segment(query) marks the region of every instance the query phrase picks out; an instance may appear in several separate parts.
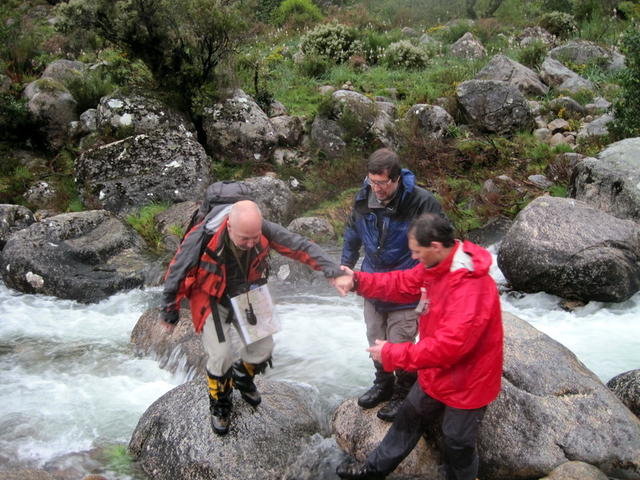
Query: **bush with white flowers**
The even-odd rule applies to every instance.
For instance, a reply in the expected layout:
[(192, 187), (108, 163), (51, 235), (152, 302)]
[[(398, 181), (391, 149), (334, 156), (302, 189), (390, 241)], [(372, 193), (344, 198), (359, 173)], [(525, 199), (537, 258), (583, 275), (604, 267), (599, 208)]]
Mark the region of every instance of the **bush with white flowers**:
[(358, 40), (356, 32), (352, 29), (344, 25), (336, 23), (319, 25), (303, 37), (300, 47), (303, 53), (323, 56), (332, 59), (338, 63), (346, 62), (353, 55), (362, 54), (363, 47), (362, 42)]
[(425, 67), (427, 65), (429, 57), (425, 50), (417, 46), (406, 40), (402, 40), (391, 44), (385, 49), (384, 58), (384, 62), (390, 67), (399, 67), (409, 69), (416, 69)]

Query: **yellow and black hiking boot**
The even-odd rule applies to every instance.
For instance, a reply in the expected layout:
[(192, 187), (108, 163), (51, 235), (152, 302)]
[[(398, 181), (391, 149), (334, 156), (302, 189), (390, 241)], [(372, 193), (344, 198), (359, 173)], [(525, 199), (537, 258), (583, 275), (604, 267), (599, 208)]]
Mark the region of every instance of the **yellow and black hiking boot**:
[(219, 435), (223, 435), (227, 433), (229, 429), (232, 406), (232, 379), (227, 375), (220, 377), (208, 374), (209, 398), (210, 403), (211, 425), (214, 432)]
[(261, 396), (254, 382), (254, 377), (256, 373), (261, 373), (266, 367), (266, 361), (263, 369), (262, 364), (254, 365), (238, 359), (231, 367), (231, 373), (233, 380), (234, 386), (239, 390), (242, 397), (249, 404), (254, 407), (258, 406), (261, 402)]

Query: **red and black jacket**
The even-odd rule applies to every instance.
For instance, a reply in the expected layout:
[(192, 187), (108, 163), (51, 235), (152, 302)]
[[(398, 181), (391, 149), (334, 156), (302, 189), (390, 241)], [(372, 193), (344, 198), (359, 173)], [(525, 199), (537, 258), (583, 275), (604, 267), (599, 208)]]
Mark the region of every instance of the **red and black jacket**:
[[(214, 299), (219, 304), (227, 288), (227, 268), (224, 255), (228, 216), (230, 205), (224, 205), (213, 209), (202, 222), (193, 228), (185, 237), (169, 266), (166, 274), (163, 295), (162, 318), (165, 322), (174, 324), (178, 321), (180, 305), (183, 298), (189, 298), (193, 321), (196, 332), (200, 332), (206, 319), (211, 312), (210, 300)], [(255, 247), (247, 274), (247, 282), (252, 283), (258, 281), (266, 274), (268, 266), (268, 256), (271, 248), (281, 254), (306, 264), (315, 270), (322, 270), (326, 277), (333, 278), (344, 273), (338, 267), (318, 245), (304, 237), (294, 233), (275, 223), (263, 220), (261, 239)]]

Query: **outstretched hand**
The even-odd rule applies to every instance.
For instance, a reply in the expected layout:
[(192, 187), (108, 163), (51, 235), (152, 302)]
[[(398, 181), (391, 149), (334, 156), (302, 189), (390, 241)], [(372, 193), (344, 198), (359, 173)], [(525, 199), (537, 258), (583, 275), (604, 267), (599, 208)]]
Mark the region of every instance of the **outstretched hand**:
[(347, 267), (348, 266), (341, 265), (340, 268), (345, 274), (338, 277), (332, 279), (332, 285), (334, 286), (341, 296), (345, 296), (353, 289), (354, 283), (354, 271)]
[(375, 339), (375, 345), (372, 346), (367, 349), (368, 352), (370, 352), (371, 357), (374, 361), (381, 362), (381, 353), (384, 346), (387, 342), (386, 340)]

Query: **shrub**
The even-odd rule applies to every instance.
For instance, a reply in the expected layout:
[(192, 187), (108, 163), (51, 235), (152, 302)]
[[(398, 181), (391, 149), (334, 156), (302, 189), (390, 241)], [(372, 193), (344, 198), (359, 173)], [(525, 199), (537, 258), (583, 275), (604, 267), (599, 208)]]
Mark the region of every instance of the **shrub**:
[(547, 54), (548, 46), (543, 42), (539, 40), (536, 40), (520, 50), (517, 54), (517, 60), (522, 64), (532, 69), (537, 70), (543, 62)]
[(541, 5), (542, 9), (547, 12), (561, 12), (570, 13), (573, 9), (572, 0), (542, 0)]
[(16, 141), (28, 139), (31, 132), (39, 130), (34, 124), (27, 106), (27, 100), (23, 98), (14, 96), (11, 92), (0, 93), (0, 140), (9, 140)]
[(273, 14), (274, 22), (279, 25), (287, 24), (295, 26), (304, 26), (316, 23), (321, 20), (323, 16), (319, 8), (310, 0), (284, 0), (278, 7)]
[(621, 45), (621, 49), (626, 56), (626, 67), (621, 73), (621, 91), (619, 96), (614, 103), (613, 108), (615, 119), (609, 126), (609, 130), (615, 138), (619, 139), (636, 136), (640, 136), (640, 30), (633, 24), (625, 33), (622, 39)]
[(372, 30), (367, 30), (362, 33), (361, 39), (363, 54), (368, 64), (374, 65), (379, 63), (379, 61), (383, 58), (385, 49), (392, 43), (392, 39), (387, 33), (383, 33)]
[(77, 112), (83, 112), (91, 108), (95, 108), (102, 97), (108, 95), (114, 91), (116, 87), (110, 76), (99, 69), (93, 69), (76, 76), (65, 82), (67, 88), (77, 102)]
[(424, 68), (428, 62), (428, 56), (425, 51), (406, 40), (402, 40), (391, 44), (385, 51), (385, 55), (384, 60), (387, 65), (391, 67), (399, 67), (409, 69), (415, 69)]
[(624, 1), (619, 3), (619, 9), (623, 14), (626, 17), (630, 19), (636, 20), (640, 19), (640, 4), (635, 1)]
[(301, 74), (309, 78), (320, 79), (331, 69), (331, 63), (329, 59), (323, 56), (316, 54), (307, 54), (302, 61), (297, 66)]
[(59, 20), (56, 26), (62, 33), (72, 35), (79, 30), (93, 31), (122, 50), (133, 58), (143, 60), (160, 86), (181, 94), (186, 107), (190, 109), (193, 96), (205, 85), (216, 82), (216, 69), (222, 61), (229, 57), (239, 40), (239, 35), (244, 28), (241, 15), (235, 10), (233, 4), (220, 0), (125, 0), (115, 2), (109, 0), (70, 0), (57, 6), (56, 10)]
[(344, 25), (334, 23), (321, 25), (317, 27), (302, 38), (300, 48), (306, 54), (317, 54), (333, 60), (338, 63), (346, 62), (352, 55), (361, 54), (363, 49), (363, 45), (358, 39), (354, 30)]
[(577, 26), (573, 15), (562, 12), (555, 11), (544, 14), (539, 21), (539, 25), (551, 33), (561, 38), (568, 38), (569, 36), (577, 31)]

